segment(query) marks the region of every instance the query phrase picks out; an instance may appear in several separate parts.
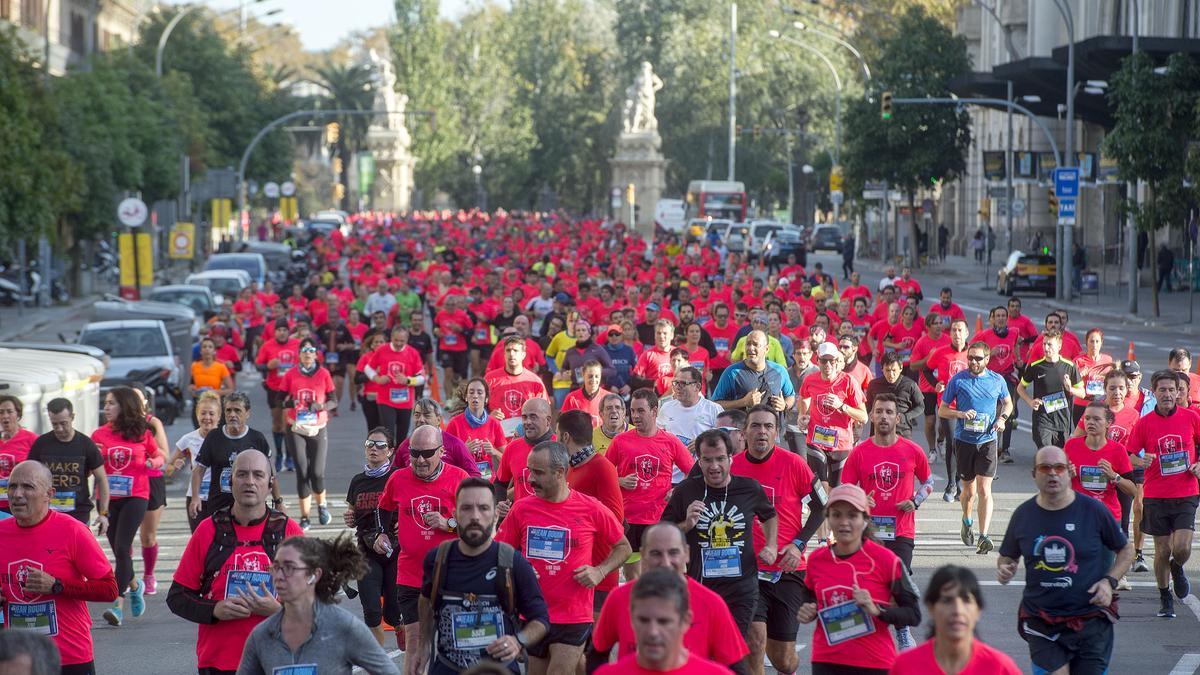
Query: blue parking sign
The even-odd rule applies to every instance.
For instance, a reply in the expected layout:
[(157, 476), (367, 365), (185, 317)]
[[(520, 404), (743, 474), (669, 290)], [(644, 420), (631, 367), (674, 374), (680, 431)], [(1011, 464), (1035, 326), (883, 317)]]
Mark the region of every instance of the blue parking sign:
[(1059, 167), (1055, 169), (1054, 176), (1055, 196), (1060, 198), (1073, 198), (1078, 196), (1079, 190), (1080, 171), (1078, 167)]

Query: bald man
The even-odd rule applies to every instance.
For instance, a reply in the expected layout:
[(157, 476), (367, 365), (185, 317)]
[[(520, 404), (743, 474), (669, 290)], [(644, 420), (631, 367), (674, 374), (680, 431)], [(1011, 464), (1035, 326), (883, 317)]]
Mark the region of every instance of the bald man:
[(25, 461), (16, 465), (9, 476), (8, 492), (12, 517), (0, 523), (0, 592), (7, 601), (9, 628), (27, 628), (52, 635), (62, 656), (62, 673), (77, 674), (94, 672), (91, 624), (86, 602), (113, 602), (117, 596), (117, 585), (111, 565), (87, 526), (69, 515), (50, 510), (49, 505), (55, 493), (49, 469), (37, 461)]
[[(538, 398), (526, 401), (521, 408), (522, 415), (523, 435), (510, 442), (504, 449), (496, 474), (495, 481), (497, 501), (497, 513), (502, 518), (506, 516), (512, 502), (533, 494), (529, 485), (527, 465), (529, 455), (533, 447), (544, 441), (555, 439), (551, 427), (552, 412), (549, 401)], [(513, 493), (511, 501), (508, 495), (510, 485)]]

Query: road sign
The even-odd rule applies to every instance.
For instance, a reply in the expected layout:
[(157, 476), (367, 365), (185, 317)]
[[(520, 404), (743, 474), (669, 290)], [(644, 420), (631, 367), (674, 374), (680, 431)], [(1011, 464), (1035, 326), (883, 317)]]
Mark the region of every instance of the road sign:
[(263, 187), (263, 192), (266, 197), (272, 199), (278, 198), (280, 194), (280, 186), (274, 182), (268, 182)]
[(885, 191), (888, 189), (888, 185), (886, 181), (864, 181), (864, 190), (881, 191)]
[(121, 201), (117, 210), (117, 217), (122, 224), (131, 227), (139, 227), (145, 223), (148, 216), (148, 209), (145, 203), (140, 199), (131, 197)]
[(831, 168), (829, 180), (829, 188), (831, 192), (842, 192), (844, 183), (843, 172), (841, 165), (836, 165)]
[(1054, 174), (1055, 194), (1060, 198), (1073, 198), (1078, 196), (1079, 192), (1079, 183), (1080, 173), (1078, 167), (1057, 167)]
[(195, 229), (193, 223), (185, 222), (178, 222), (172, 229), (170, 235), (170, 243), (169, 258), (174, 259), (191, 259), (194, 255), (194, 239)]
[(1014, 216), (1020, 216), (1024, 214), (1026, 205), (1024, 200), (1018, 198), (1013, 200), (1011, 208)]
[(280, 190), (281, 194), (285, 197), (290, 197), (295, 194), (296, 188), (294, 182), (290, 181), (284, 181), (280, 186)]
[(886, 198), (886, 191), (882, 189), (865, 189), (862, 193), (862, 198), (865, 200), (881, 200)]
[(1060, 198), (1058, 215), (1060, 224), (1066, 224), (1071, 225), (1075, 224), (1076, 216), (1076, 200), (1073, 198)]
[(903, 198), (903, 193), (899, 190), (891, 190), (888, 194), (888, 198), (890, 202), (897, 203), (901, 202)]
[(830, 200), (832, 204), (837, 205), (841, 205), (844, 201), (844, 193), (840, 190), (835, 190), (830, 192)]

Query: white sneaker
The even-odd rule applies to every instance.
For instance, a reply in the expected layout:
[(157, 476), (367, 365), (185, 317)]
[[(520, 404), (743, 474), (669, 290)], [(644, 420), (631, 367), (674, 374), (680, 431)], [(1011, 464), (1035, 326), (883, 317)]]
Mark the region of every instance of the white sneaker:
[(903, 627), (896, 630), (898, 649), (901, 651), (905, 651), (915, 646), (915, 643), (911, 635), (911, 627)]
[(1117, 586), (1115, 590), (1122, 591), (1131, 591), (1131, 586), (1124, 574), (1119, 580)]

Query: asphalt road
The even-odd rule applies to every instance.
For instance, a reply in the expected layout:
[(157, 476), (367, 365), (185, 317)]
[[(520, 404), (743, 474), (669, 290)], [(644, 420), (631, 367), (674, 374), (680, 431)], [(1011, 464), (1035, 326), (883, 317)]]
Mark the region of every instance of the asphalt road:
[[(183, 481), (169, 486), (169, 505), (160, 530), (159, 595), (148, 598), (148, 612), (139, 619), (128, 619), (122, 628), (109, 628), (100, 617), (103, 605), (93, 605), (97, 669), (103, 674), (142, 675), (195, 672), (195, 626), (171, 615), (164, 602), (170, 579), (189, 535), (183, 510)], [(1200, 603), (1194, 595), (1177, 605), (1177, 620), (1156, 619), (1157, 599), (1151, 573), (1130, 575), (1133, 591), (1122, 594), (1120, 621), (1110, 673), (1166, 673), (1188, 675), (1200, 669)], [(959, 506), (940, 501), (941, 481), (933, 498), (919, 511), (914, 570), (918, 586), (922, 589), (936, 567), (950, 562), (975, 568), (984, 583), (986, 609), (979, 633), (984, 640), (1008, 653), (1029, 673), (1027, 649), (1014, 630), (1023, 574), (1005, 588), (995, 582), (995, 555), (979, 556), (958, 541)], [(345, 411), (332, 421), (327, 479), (336, 525), (312, 528), (311, 535), (331, 536), (341, 531), (339, 514), (350, 477), (362, 468), (361, 444), (366, 430), (361, 414)], [(993, 539), (998, 543), (1013, 509), (1032, 494), (1031, 466), (1033, 450), (1027, 420), (1015, 434), (1015, 465), (1002, 465), (997, 482)], [(1166, 367), (1166, 351), (1187, 339), (1143, 326), (1101, 324), (1106, 333), (1106, 351), (1121, 359), (1132, 340), (1144, 370)], [(974, 325), (974, 317), (1003, 300), (995, 292), (983, 289), (984, 268), (959, 268), (918, 274), (928, 296), (948, 284)], [(239, 385), (251, 394), (252, 427), (270, 429), (265, 399), (256, 374), (244, 374)], [(82, 314), (25, 337), (32, 340), (57, 341), (57, 332), (78, 329), (87, 320)], [(811, 627), (802, 627), (798, 639), (802, 672), (808, 672), (807, 648), (811, 641)], [(1027, 298), (1025, 310), (1038, 324), (1047, 309), (1042, 300)], [(294, 474), (280, 476), (293, 516), (296, 504)], [(172, 443), (191, 428), (183, 418), (167, 432)], [(840, 259), (828, 253), (809, 258), (823, 261), (828, 270), (840, 269)], [(1079, 314), (1069, 326), (1080, 334), (1093, 324)], [(862, 269), (868, 283), (879, 278), (878, 272)], [(1199, 582), (1196, 563), (1192, 563), (1191, 576)], [(347, 608), (358, 611), (357, 601), (346, 601)], [(135, 560), (135, 571), (141, 575), (141, 561)]]

